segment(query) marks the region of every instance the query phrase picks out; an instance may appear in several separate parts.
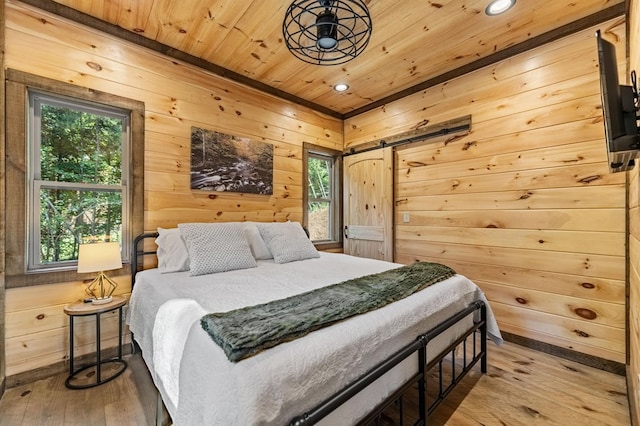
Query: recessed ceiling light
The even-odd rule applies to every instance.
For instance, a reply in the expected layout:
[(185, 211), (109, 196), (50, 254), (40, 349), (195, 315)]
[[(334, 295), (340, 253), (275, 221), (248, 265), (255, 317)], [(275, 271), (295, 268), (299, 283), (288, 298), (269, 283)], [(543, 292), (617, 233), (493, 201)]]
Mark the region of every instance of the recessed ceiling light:
[(339, 83), (335, 85), (334, 84), (333, 89), (338, 92), (343, 92), (349, 89), (349, 85), (345, 83)]
[(516, 2), (516, 0), (493, 0), (487, 7), (485, 10), (485, 13), (490, 16), (498, 15), (505, 12), (511, 8)]

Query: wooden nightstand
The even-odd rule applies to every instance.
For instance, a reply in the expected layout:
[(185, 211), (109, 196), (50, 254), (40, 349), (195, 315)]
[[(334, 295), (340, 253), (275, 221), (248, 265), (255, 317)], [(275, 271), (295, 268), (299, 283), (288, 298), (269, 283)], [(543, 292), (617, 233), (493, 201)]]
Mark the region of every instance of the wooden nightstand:
[[(69, 366), (70, 374), (64, 384), (71, 389), (83, 389), (93, 387), (109, 381), (117, 377), (125, 371), (127, 364), (122, 357), (122, 308), (127, 304), (127, 298), (120, 296), (113, 296), (112, 301), (104, 304), (97, 304), (87, 303), (80, 301), (65, 306), (64, 310), (65, 314), (69, 315), (69, 328), (70, 332), (69, 339)], [(74, 371), (74, 318), (81, 316), (91, 316), (95, 316), (96, 324), (96, 363), (85, 366)], [(110, 312), (118, 309), (118, 353), (117, 357), (104, 360), (101, 359), (101, 341), (100, 320), (101, 314)], [(89, 373), (81, 378), (79, 374), (93, 368), (95, 367), (95, 382)]]

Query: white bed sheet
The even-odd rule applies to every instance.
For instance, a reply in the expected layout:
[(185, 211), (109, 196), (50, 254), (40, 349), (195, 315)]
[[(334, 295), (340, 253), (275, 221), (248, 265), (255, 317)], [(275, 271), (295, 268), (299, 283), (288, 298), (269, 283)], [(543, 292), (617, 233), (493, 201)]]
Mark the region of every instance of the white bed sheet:
[[(190, 278), (187, 272), (160, 274), (156, 268), (138, 273), (130, 302), (127, 320), (175, 425), (250, 425), (285, 424), (293, 417), (311, 408), (330, 396), (430, 328), (476, 300), (486, 300), (480, 289), (464, 276), (457, 275), (390, 305), (314, 332), (302, 338), (282, 344), (237, 363), (231, 363), (200, 325), (199, 319), (206, 313), (221, 312), (278, 299), (363, 275), (380, 272), (403, 265), (331, 253), (321, 253), (320, 258), (279, 265), (272, 261), (258, 261), (258, 267)], [(415, 365), (408, 362), (392, 378), (383, 380), (375, 391), (332, 416), (329, 424), (352, 424), (393, 391), (414, 371)], [(498, 344), (502, 341), (495, 319), (487, 302), (488, 335)], [(439, 344), (443, 347), (456, 337), (452, 335)]]

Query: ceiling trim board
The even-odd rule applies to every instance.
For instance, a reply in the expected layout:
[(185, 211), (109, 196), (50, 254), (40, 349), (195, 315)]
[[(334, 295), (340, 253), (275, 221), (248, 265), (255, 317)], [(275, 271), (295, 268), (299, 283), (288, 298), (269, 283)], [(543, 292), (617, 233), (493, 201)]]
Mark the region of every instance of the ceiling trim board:
[(463, 66), (442, 74), (379, 100), (344, 114), (342, 119), (347, 119), (369, 111), (405, 97), (485, 67), (496, 63), (572, 34), (626, 14), (626, 7), (624, 3), (619, 3), (601, 11), (525, 41), (507, 48)]

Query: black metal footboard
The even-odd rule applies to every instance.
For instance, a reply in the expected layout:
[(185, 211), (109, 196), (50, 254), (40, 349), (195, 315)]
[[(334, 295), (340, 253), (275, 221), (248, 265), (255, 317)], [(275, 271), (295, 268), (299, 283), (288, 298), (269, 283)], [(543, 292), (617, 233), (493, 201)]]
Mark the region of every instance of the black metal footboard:
[[(397, 404), (400, 418), (397, 424), (404, 424), (402, 396), (408, 389), (417, 385), (418, 395), (418, 411), (414, 425), (428, 425), (428, 417), (471, 369), (480, 361), (482, 374), (487, 372), (487, 338), (486, 307), (483, 301), (476, 301), (427, 332), (419, 336), (415, 340), (375, 367), (363, 376), (313, 409), (295, 418), (290, 422), (290, 426), (312, 425), (316, 423), (388, 372), (407, 358), (417, 352), (418, 356), (417, 372), (410, 379), (359, 423), (365, 425), (372, 423), (391, 405)], [(429, 343), (441, 334), (471, 314), (474, 314), (474, 324), (457, 339), (432, 360), (428, 362)], [(428, 380), (428, 371), (435, 367), (439, 370), (437, 376), (436, 390), (433, 397), (428, 401), (427, 392), (431, 385)], [(443, 362), (451, 354), (451, 364), (450, 379), (446, 384), (443, 375)], [(461, 352), (461, 360), (457, 360), (456, 350)], [(471, 345), (467, 344), (469, 337), (472, 341)]]

